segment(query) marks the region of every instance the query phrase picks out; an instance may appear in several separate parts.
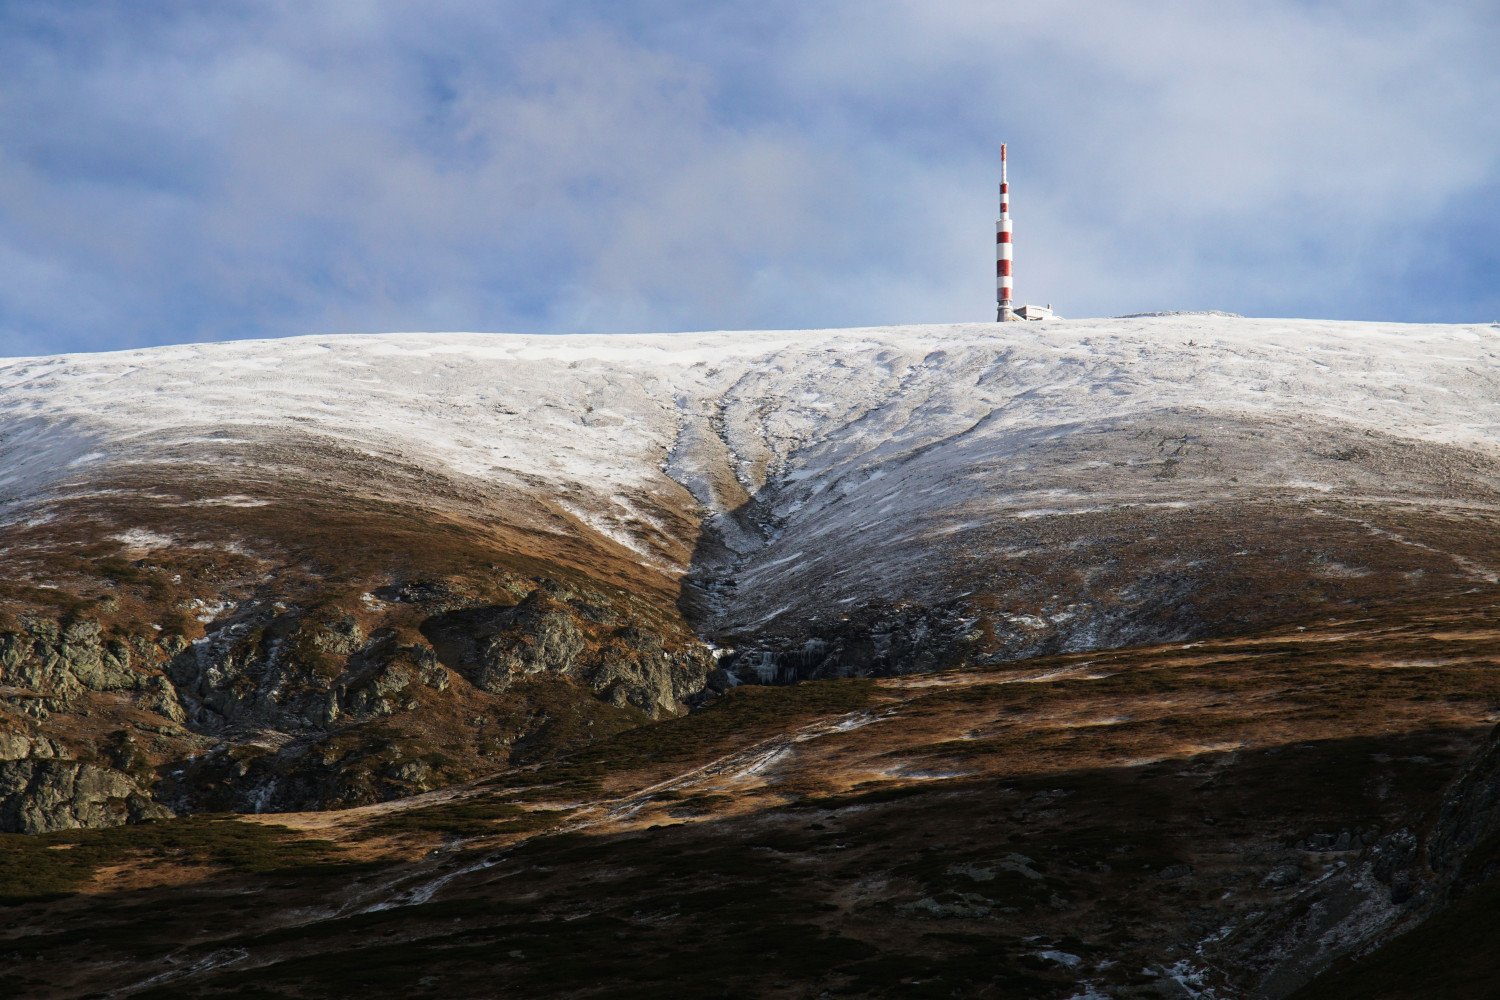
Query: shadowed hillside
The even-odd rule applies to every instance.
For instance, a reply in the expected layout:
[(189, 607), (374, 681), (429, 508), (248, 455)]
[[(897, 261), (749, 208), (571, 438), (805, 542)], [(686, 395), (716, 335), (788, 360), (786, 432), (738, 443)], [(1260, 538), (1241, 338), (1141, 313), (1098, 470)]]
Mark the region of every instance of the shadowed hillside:
[(101, 831), (8, 839), (2, 948), (30, 995), (353, 996), (370, 991), (428, 996), (780, 996), (824, 992), (852, 996), (1284, 996), (1343, 949), (1410, 922), (1448, 890), (1450, 875), (1427, 860), (1464, 759), (1487, 742), (1500, 709), (1496, 608), (1454, 601), (1222, 640), (1057, 657), (923, 676), (742, 689), (697, 714), (624, 732), (561, 760), (415, 799), (337, 812), (186, 820)]

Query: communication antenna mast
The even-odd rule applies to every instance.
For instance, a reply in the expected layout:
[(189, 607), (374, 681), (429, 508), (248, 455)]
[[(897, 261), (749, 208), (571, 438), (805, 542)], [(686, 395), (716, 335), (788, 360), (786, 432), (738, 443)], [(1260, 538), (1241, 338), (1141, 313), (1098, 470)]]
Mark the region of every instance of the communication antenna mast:
[(1000, 212), (996, 227), (997, 321), (1004, 322), (1015, 319), (1012, 302), (1013, 296), (1012, 270), (1013, 260), (1012, 225), (1009, 213), (1006, 145), (1001, 143), (1001, 176), (999, 192)]

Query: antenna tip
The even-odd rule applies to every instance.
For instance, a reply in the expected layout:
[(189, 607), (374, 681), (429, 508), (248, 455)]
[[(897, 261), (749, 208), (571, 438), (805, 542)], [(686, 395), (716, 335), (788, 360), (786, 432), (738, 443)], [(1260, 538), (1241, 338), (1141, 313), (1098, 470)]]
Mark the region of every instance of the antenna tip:
[(1001, 158), (1003, 162), (1006, 158), (1006, 144), (1002, 142), (1001, 149)]

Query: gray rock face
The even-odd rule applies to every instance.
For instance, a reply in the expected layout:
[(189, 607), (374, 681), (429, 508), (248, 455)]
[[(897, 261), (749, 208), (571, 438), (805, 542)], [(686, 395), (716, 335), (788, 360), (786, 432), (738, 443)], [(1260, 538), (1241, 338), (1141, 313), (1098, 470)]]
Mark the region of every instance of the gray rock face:
[(173, 656), (168, 672), (195, 728), (214, 733), (234, 725), (310, 728), (332, 722), (339, 714), (332, 687), (345, 665), (340, 661), (358, 648), (358, 626), (346, 620), (312, 624), (300, 610), (255, 603), (216, 626), (204, 637)]
[(450, 676), (429, 647), (415, 645), (403, 646), (398, 643), (392, 630), (378, 630), (363, 647), (350, 657), (347, 668), (333, 686), (334, 702), (340, 715), (363, 717), (388, 716), (413, 705), (412, 693), (415, 688), (424, 686), (438, 692), (447, 691)]
[(42, 735), (16, 723), (23, 719), (44, 720), (54, 713), (66, 711), (86, 692), (149, 692), (167, 713), (176, 703), (169, 687), (159, 677), (153, 689), (145, 675), (132, 669), (132, 652), (124, 642), (103, 637), (99, 623), (82, 618), (61, 622), (27, 615), (17, 631), (0, 633), (0, 684), (5, 690), (10, 726), (0, 731), (0, 831), (35, 833), (79, 827), (105, 826), (171, 816), (134, 777), (107, 765), (82, 758), (61, 741)]
[(901, 608), (868, 612), (862, 619), (841, 623), (812, 638), (768, 643), (738, 650), (720, 664), (739, 683), (783, 684), (812, 679), (857, 676), (889, 676), (937, 670), (954, 665), (975, 651), (974, 619), (957, 606), (940, 608)]
[(557, 585), (545, 582), (514, 607), (489, 605), (438, 611), (421, 626), (431, 646), (400, 644), (393, 629), (378, 629), (367, 637), (352, 619), (315, 618), (298, 609), (258, 605), (243, 610), (173, 657), (169, 672), (190, 723), (202, 732), (217, 733), (236, 726), (268, 727), (291, 731), (323, 729), (341, 720), (385, 716), (411, 706), (415, 687), (446, 691), (451, 667), (484, 692), (500, 693), (522, 680), (544, 674), (570, 677), (615, 706), (632, 705), (652, 716), (675, 713), (684, 699), (701, 689), (712, 664), (705, 652), (672, 653), (654, 632), (625, 625)]
[(1500, 834), (1500, 727), (1490, 734), (1487, 746), (1476, 755), (1444, 800), (1427, 845), (1428, 861), (1439, 876), (1456, 883), (1455, 887), (1461, 891), (1469, 885), (1487, 880), (1500, 871), (1500, 858), (1489, 856), (1474, 856), (1476, 848), (1494, 841)]
[(514, 607), (487, 606), (446, 612), (430, 617), (422, 627), (440, 659), (482, 690), (501, 693), (517, 681), (543, 673), (562, 675), (578, 681), (601, 698), (617, 706), (631, 705), (654, 717), (675, 714), (684, 700), (701, 690), (714, 665), (705, 650), (696, 648), (683, 652), (670, 652), (655, 632), (619, 622), (614, 615), (592, 605), (557, 584), (546, 581)]
[(108, 826), (170, 816), (171, 812), (160, 805), (128, 775), (111, 768), (72, 759), (65, 748), (54, 740), (12, 732), (0, 735), (0, 830), (27, 833), (38, 833), (71, 828)]
[(1275, 867), (1268, 873), (1262, 881), (1263, 885), (1273, 887), (1284, 887), (1296, 884), (1302, 880), (1302, 872), (1299, 866), (1292, 864), (1283, 864)]
[[(1266, 920), (1264, 928), (1243, 934), (1236, 947), (1251, 958), (1246, 964), (1262, 968), (1255, 995), (1275, 998), (1293, 994), (1340, 955), (1367, 953), (1422, 923), (1473, 888), (1494, 878), (1500, 871), (1495, 845), (1500, 837), (1500, 732), (1498, 728), (1443, 796), (1436, 821), (1425, 837), (1403, 826), (1382, 833), (1373, 828), (1322, 832), (1304, 837), (1298, 848), (1318, 855), (1343, 854), (1345, 859), (1302, 893), (1298, 909), (1285, 919)], [(1262, 884), (1284, 886), (1303, 883), (1296, 865), (1284, 864), (1273, 869)]]
[(444, 776), (422, 747), (398, 745), (375, 736), (356, 740), (340, 738), (349, 733), (336, 731), (328, 736), (292, 740), (279, 747), (259, 742), (222, 745), (183, 764), (164, 777), (155, 790), (161, 800), (183, 811), (266, 812), (344, 808), (422, 793), (444, 785)]
[(654, 717), (675, 714), (681, 704), (704, 687), (706, 677), (713, 668), (712, 658), (700, 647), (678, 653), (668, 652), (658, 634), (627, 626), (613, 634), (596, 656), (576, 670), (575, 674), (598, 695), (616, 706), (632, 705)]
[(20, 631), (0, 633), (0, 678), (6, 685), (29, 689), (37, 696), (42, 710), (68, 705), (82, 690), (106, 691), (134, 689), (143, 679), (131, 669), (131, 650), (124, 642), (103, 639), (99, 623), (85, 619), (77, 619), (63, 623), (40, 617), (28, 616), (22, 619)]
[(236, 726), (298, 731), (322, 730), (343, 720), (386, 716), (414, 706), (410, 693), (418, 685), (442, 691), (448, 687), (448, 675), (429, 647), (397, 643), (393, 629), (379, 629), (367, 637), (356, 621), (348, 617), (316, 618), (299, 609), (256, 604), (247, 608), (174, 656), (168, 670), (192, 727), (204, 732), (219, 733)]
[(562, 600), (539, 589), (513, 607), (492, 606), (466, 609), (435, 616), (424, 625), (424, 631), (434, 643), (440, 657), (452, 661), (474, 685), (492, 693), (505, 690), (516, 680), (545, 671), (573, 673), (585, 652), (585, 637), (578, 626), (578, 615)]
[[(441, 584), (401, 584), (348, 610), (331, 603), (312, 606), (255, 598), (221, 612), (202, 638), (189, 642), (172, 631), (121, 639), (93, 620), (25, 616), (0, 633), (0, 831), (32, 832), (113, 825), (204, 808), (255, 811), (356, 805), (424, 791), (467, 776), (493, 754), (501, 767), (516, 746), (562, 717), (586, 731), (588, 712), (559, 711), (573, 692), (653, 716), (677, 714), (688, 697), (701, 690), (713, 664), (706, 651), (677, 635), (630, 623), (608, 599), (545, 582), (507, 588), (523, 598), (515, 605), (480, 604)], [(416, 712), (430, 710), (442, 717), (454, 739), (437, 738)], [(487, 718), (485, 705), (502, 693), (500, 718)], [(533, 697), (537, 684), (555, 693)], [(381, 607), (400, 609), (381, 621)], [(199, 610), (224, 606), (200, 601)]]
[(23, 833), (36, 833), (83, 827), (111, 826), (171, 816), (172, 812), (157, 803), (126, 776), (114, 770), (69, 760), (25, 760), (0, 762), (0, 828)]
[(1400, 877), (1404, 877), (1403, 881), (1409, 882), (1411, 870), (1418, 858), (1418, 838), (1410, 831), (1404, 828), (1392, 832), (1379, 840), (1369, 853), (1372, 872), (1376, 879), (1385, 884), (1391, 885)]

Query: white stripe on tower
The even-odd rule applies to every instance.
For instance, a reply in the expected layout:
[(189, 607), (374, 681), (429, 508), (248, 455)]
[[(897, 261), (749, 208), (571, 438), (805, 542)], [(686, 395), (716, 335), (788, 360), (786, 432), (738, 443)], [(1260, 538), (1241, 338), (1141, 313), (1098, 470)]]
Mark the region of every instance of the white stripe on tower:
[(1012, 236), (1009, 212), (1006, 145), (1002, 143), (1001, 150), (1002, 175), (1000, 185), (1000, 217), (996, 225), (997, 299), (997, 322), (1012, 319), (1013, 286), (1012, 281)]

